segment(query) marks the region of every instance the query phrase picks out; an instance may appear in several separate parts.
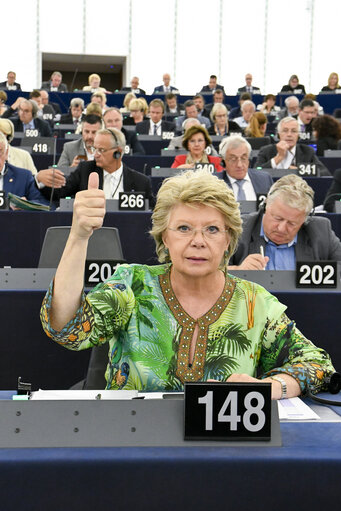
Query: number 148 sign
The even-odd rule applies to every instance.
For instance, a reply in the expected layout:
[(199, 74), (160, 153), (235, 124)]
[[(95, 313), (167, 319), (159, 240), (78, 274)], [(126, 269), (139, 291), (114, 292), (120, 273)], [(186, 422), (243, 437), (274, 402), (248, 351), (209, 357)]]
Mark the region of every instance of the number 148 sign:
[(203, 383), (185, 383), (185, 439), (190, 440), (208, 439), (217, 440), (270, 440), (271, 436), (271, 383)]

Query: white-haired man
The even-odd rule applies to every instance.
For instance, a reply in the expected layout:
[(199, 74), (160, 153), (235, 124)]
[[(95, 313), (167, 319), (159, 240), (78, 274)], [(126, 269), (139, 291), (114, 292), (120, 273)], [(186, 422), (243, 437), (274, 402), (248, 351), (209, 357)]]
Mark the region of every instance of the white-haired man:
[(251, 100), (247, 100), (242, 103), (241, 107), (241, 111), (242, 115), (239, 117), (237, 117), (233, 120), (243, 129), (247, 127), (253, 114), (254, 114), (256, 110), (256, 106)]
[(225, 163), (225, 171), (216, 174), (219, 178), (224, 179), (228, 186), (232, 189), (237, 200), (256, 200), (258, 194), (267, 194), (273, 183), (271, 176), (267, 172), (249, 169), (249, 160), (251, 151), (251, 147), (247, 140), (239, 135), (224, 138), (219, 147), (219, 152)]
[[(266, 203), (266, 208), (254, 213), (247, 215), (243, 218), (243, 232), (236, 251), (229, 263), (238, 269), (257, 270), (267, 269), (272, 270), (296, 270), (296, 261), (341, 260), (341, 242), (331, 228), (331, 223), (329, 219), (310, 215), (314, 202), (314, 192), (304, 179), (293, 174), (288, 174), (277, 181), (269, 191)], [(264, 256), (259, 252), (263, 252)]]
[(330, 175), (329, 171), (316, 156), (312, 147), (304, 144), (298, 144), (300, 130), (298, 121), (290, 117), (285, 117), (279, 123), (277, 129), (278, 130), (279, 142), (275, 144), (266, 145), (260, 149), (255, 166), (262, 168), (297, 169), (301, 165), (315, 165), (317, 170), (320, 175)]

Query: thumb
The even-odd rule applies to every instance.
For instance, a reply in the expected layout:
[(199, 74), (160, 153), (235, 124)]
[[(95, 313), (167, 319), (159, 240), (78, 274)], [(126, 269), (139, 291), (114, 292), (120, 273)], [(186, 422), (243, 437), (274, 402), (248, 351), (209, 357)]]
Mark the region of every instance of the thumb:
[(88, 185), (88, 189), (98, 189), (99, 187), (99, 176), (96, 172), (92, 172), (89, 176)]

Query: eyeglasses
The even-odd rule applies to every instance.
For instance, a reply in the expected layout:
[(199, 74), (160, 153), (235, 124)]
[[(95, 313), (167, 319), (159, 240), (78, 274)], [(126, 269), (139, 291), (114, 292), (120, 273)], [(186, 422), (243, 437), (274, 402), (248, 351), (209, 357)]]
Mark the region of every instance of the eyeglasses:
[(239, 160), (243, 164), (247, 164), (249, 161), (249, 157), (245, 155), (244, 155), (240, 157), (232, 156), (228, 158), (227, 157), (227, 162), (233, 165), (237, 164)]
[(210, 240), (218, 240), (228, 232), (228, 230), (225, 230), (213, 225), (208, 226), (201, 229), (194, 229), (193, 227), (186, 225), (181, 225), (176, 228), (171, 228), (169, 227), (167, 228), (177, 234), (175, 235), (180, 238), (190, 238), (194, 237), (197, 232), (201, 232), (204, 238)]
[(107, 149), (102, 148), (98, 148), (92, 147), (90, 148), (93, 154), (97, 153), (102, 154), (111, 150), (115, 148), (113, 147), (111, 147)]

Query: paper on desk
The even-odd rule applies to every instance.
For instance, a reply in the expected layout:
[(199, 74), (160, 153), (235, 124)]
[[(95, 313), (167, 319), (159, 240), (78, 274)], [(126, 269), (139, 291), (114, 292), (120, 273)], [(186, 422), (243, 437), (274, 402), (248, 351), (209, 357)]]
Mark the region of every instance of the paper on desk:
[(308, 406), (299, 398), (295, 396), (295, 398), (284, 399), (277, 401), (278, 405), (279, 419), (282, 420), (313, 420), (317, 420), (321, 418)]
[(30, 399), (33, 400), (92, 400), (101, 399), (103, 400), (132, 399), (138, 396), (138, 391), (118, 390), (117, 391), (113, 390), (40, 390), (32, 393)]

